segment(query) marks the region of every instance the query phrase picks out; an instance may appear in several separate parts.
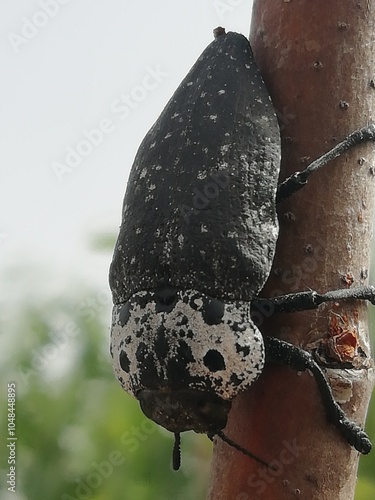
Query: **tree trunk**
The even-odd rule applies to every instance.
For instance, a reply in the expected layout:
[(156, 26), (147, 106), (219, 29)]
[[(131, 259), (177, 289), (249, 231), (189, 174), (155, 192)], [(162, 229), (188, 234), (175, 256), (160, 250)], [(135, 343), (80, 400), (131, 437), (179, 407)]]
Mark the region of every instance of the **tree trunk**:
[[(374, 118), (375, 86), (375, 42), (374, 3), (367, 0), (279, 0), (254, 0), (250, 39), (257, 62), (273, 100), (280, 121), (283, 148), (280, 180), (305, 167), (311, 161), (330, 149), (352, 131), (363, 126)], [(308, 372), (299, 374), (286, 367), (272, 365), (267, 367), (252, 388), (235, 400), (225, 433), (257, 456), (276, 465), (277, 471), (264, 468), (219, 440), (215, 442), (209, 498), (213, 500), (283, 499), (350, 500), (354, 495), (359, 454), (347, 444), (336, 429), (327, 422), (315, 382)], [(372, 228), (375, 174), (373, 142), (354, 148), (313, 175), (306, 186), (279, 206), (280, 234), (272, 273), (262, 293), (265, 297), (311, 289), (323, 292), (367, 283)], [(327, 374), (336, 396), (348, 416), (363, 426), (373, 383), (373, 370), (369, 368), (367, 305), (358, 301), (320, 306), (319, 310), (271, 316), (261, 327), (263, 334), (279, 337), (308, 350), (339, 328), (361, 338), (359, 342), (368, 357), (357, 359), (357, 370), (330, 369)]]

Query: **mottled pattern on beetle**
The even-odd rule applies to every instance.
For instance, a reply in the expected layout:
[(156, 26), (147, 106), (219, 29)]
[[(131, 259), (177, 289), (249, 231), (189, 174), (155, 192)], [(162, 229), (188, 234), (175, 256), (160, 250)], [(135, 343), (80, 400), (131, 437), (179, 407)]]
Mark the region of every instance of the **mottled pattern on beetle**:
[(169, 300), (161, 300), (153, 291), (145, 291), (135, 294), (126, 304), (114, 306), (111, 340), (111, 350), (115, 372), (124, 389), (135, 396), (143, 389), (167, 390), (196, 389), (213, 393), (229, 401), (252, 384), (261, 372), (264, 364), (264, 349), (262, 336), (250, 319), (250, 305), (244, 302), (223, 302), (194, 290), (177, 292), (169, 295)]
[(221, 299), (250, 301), (261, 289), (269, 274), (273, 259), (278, 230), (275, 206), (275, 197), (280, 159), (279, 130), (276, 117), (267, 91), (255, 64), (249, 43), (241, 34), (229, 33), (214, 40), (204, 52), (177, 90), (139, 148), (130, 176), (123, 206), (123, 218), (110, 273), (110, 282), (115, 304), (125, 303), (135, 292), (169, 285), (181, 289), (196, 289)]

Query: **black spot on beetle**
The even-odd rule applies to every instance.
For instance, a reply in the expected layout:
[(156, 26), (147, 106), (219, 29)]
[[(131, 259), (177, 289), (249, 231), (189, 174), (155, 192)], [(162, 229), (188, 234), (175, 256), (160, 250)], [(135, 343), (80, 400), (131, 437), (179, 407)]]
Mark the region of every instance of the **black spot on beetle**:
[(121, 368), (127, 373), (129, 373), (130, 367), (130, 361), (125, 351), (122, 350), (120, 353), (119, 360)]
[(169, 350), (168, 341), (167, 343), (166, 337), (168, 337), (168, 333), (163, 325), (162, 325), (158, 328), (157, 333), (155, 343), (154, 342), (155, 351), (157, 358), (161, 360), (165, 358), (168, 354)]
[(192, 381), (191, 374), (189, 368), (189, 364), (196, 361), (192, 353), (191, 349), (184, 341), (180, 341), (176, 351), (176, 355), (172, 357), (167, 358), (167, 375), (168, 385), (173, 389), (177, 389), (184, 387)]
[(142, 316), (139, 323), (142, 325), (144, 324), (148, 324), (149, 320), (150, 319), (148, 313), (146, 316), (146, 314)]
[(233, 322), (233, 323), (232, 327), (231, 327), (233, 331), (238, 332), (242, 332), (246, 330), (247, 326), (245, 323)]
[(237, 343), (235, 344), (236, 348), (236, 352), (239, 353), (241, 352), (245, 358), (247, 356), (250, 354), (250, 347), (246, 345), (244, 346), (242, 346)]
[(148, 304), (150, 299), (149, 294), (145, 294), (143, 295), (139, 295), (137, 298), (137, 303), (141, 309), (145, 309), (147, 305)]
[(212, 299), (208, 301), (204, 300), (202, 311), (202, 315), (204, 320), (207, 325), (221, 324), (224, 313), (224, 303), (217, 299)]
[(232, 374), (230, 378), (230, 382), (235, 386), (239, 386), (242, 382), (242, 378), (241, 380), (237, 375), (238, 374)]
[(137, 375), (137, 381), (138, 385), (142, 385), (151, 389), (155, 389), (160, 388), (160, 379), (158, 379), (158, 375), (153, 354), (154, 353), (149, 351), (149, 346), (143, 342), (140, 342), (136, 352), (136, 359), (138, 363), (142, 368)]
[(148, 347), (146, 343), (142, 341), (140, 341), (135, 354), (136, 360), (140, 363), (142, 363), (148, 355)]
[(164, 312), (168, 313), (172, 311), (175, 306), (177, 302), (177, 293), (175, 288), (171, 287), (166, 287), (161, 289), (160, 289), (155, 292), (155, 301), (156, 305), (155, 309), (156, 313)]
[(211, 349), (204, 355), (203, 360), (205, 365), (211, 372), (215, 372), (221, 370), (225, 370), (226, 367), (224, 359), (221, 353), (216, 350), (212, 349)]
[(183, 326), (189, 324), (189, 318), (185, 315), (181, 315), (176, 321), (176, 326)]
[(188, 339), (193, 339), (194, 337), (194, 332), (190, 329), (189, 328), (186, 335)]
[(119, 320), (122, 327), (124, 327), (127, 323), (129, 319), (130, 315), (130, 310), (131, 308), (130, 303), (129, 301), (125, 303), (121, 309), (119, 316)]
[(200, 311), (202, 306), (202, 298), (200, 294), (196, 293), (192, 293), (189, 297), (188, 303), (191, 308), (196, 311)]
[(196, 361), (192, 353), (191, 347), (185, 342), (181, 341), (178, 346), (177, 351), (178, 359), (184, 363), (186, 365), (189, 363), (195, 362)]

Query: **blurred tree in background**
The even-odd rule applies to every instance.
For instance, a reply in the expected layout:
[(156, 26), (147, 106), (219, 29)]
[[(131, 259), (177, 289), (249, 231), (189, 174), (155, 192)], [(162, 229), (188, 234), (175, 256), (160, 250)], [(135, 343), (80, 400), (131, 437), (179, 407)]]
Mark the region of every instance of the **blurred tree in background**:
[[(1, 476), (0, 499), (35, 500), (123, 500), (204, 499), (212, 444), (206, 437), (187, 433), (182, 440), (182, 468), (178, 473), (171, 470), (171, 459), (173, 436), (144, 417), (136, 401), (125, 393), (113, 375), (109, 350), (110, 294), (107, 288), (104, 293), (88, 292), (74, 293), (70, 290), (54, 300), (45, 303), (21, 304), (15, 314), (2, 319), (1, 330), (7, 333), (7, 358), (0, 368), (3, 389), (0, 394), (0, 408), (6, 409), (7, 383), (15, 381), (17, 388), (16, 412), (17, 460), (17, 494), (6, 491), (7, 453), (3, 452), (0, 460)], [(5, 452), (7, 416), (6, 411), (1, 411), (0, 429)]]
[[(66, 290), (60, 296), (45, 302), (36, 296), (29, 298), (14, 311), (4, 311), (1, 321), (3, 359), (0, 368), (3, 389), (0, 393), (2, 450), (6, 441), (6, 407), (7, 383), (15, 381), (17, 385), (16, 416), (17, 458), (17, 494), (7, 492), (6, 477), (8, 452), (1, 453), (0, 461), (1, 477), (0, 496), (1, 500), (168, 500), (204, 500), (208, 479), (211, 444), (206, 437), (187, 432), (182, 437), (182, 468), (178, 473), (171, 470), (171, 455), (173, 436), (144, 417), (136, 401), (124, 392), (113, 375), (108, 349), (111, 300), (108, 288), (103, 283), (103, 291), (87, 290)], [(375, 498), (375, 452), (361, 459), (356, 500)], [(375, 400), (373, 399), (367, 422), (367, 430), (375, 442)]]

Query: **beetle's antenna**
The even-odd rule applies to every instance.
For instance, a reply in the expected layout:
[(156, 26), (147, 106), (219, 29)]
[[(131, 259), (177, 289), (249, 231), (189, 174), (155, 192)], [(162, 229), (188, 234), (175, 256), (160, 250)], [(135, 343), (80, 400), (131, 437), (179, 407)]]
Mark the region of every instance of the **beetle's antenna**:
[(246, 449), (225, 435), (222, 431), (218, 431), (218, 432), (210, 436), (211, 435), (207, 436), (211, 439), (213, 438), (215, 434), (222, 439), (225, 443), (239, 451), (248, 457), (254, 460), (264, 466), (268, 468), (272, 469), (276, 471), (276, 467), (265, 461), (256, 456)]
[(181, 442), (180, 433), (174, 433), (174, 436), (175, 440), (173, 449), (172, 458), (173, 470), (178, 471), (181, 465), (181, 451), (180, 446)]

